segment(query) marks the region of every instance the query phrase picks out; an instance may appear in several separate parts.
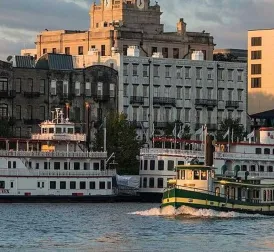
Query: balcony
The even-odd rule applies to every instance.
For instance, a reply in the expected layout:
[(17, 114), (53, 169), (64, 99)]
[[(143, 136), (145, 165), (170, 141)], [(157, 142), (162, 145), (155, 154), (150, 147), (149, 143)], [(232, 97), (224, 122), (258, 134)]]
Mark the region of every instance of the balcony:
[(217, 100), (209, 99), (196, 99), (195, 101), (195, 105), (198, 106), (209, 107), (213, 107), (217, 106)]
[(176, 105), (176, 100), (175, 98), (161, 97), (154, 97), (153, 100), (153, 104), (156, 105), (170, 105), (175, 107)]
[(24, 92), (24, 97), (29, 98), (36, 98), (40, 97), (40, 92), (34, 92), (30, 91), (32, 92)]
[(39, 125), (37, 124), (41, 123), (42, 120), (38, 119), (24, 119), (24, 124), (29, 125)]
[(166, 128), (168, 126), (168, 122), (154, 122), (154, 127), (158, 129)]
[(6, 91), (8, 90), (2, 91), (4, 90), (0, 91), (0, 98), (10, 98), (8, 99), (13, 98), (17, 97), (16, 96), (16, 91), (14, 90)]
[(142, 104), (143, 106), (144, 102), (144, 97), (140, 96), (131, 96), (130, 99), (130, 104)]
[(226, 108), (235, 108), (235, 109), (239, 108), (240, 104), (239, 106), (240, 102), (238, 101), (226, 101)]

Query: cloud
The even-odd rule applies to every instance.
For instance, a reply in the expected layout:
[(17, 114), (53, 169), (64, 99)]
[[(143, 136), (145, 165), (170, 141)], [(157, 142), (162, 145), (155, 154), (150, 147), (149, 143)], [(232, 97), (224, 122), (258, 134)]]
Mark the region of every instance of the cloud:
[[(186, 23), (188, 31), (200, 31), (204, 30), (214, 36), (215, 42), (218, 48), (246, 48), (247, 30), (261, 28), (272, 28), (273, 22), (274, 0), (158, 0), (163, 13), (161, 22), (165, 24), (166, 31), (174, 31), (179, 18), (183, 17)], [(60, 29), (87, 30), (89, 27), (89, 8), (94, 0), (0, 0), (0, 58), (5, 58), (10, 54), (19, 53), (21, 48), (25, 47), (24, 45), (34, 48), (35, 37), (40, 31), (45, 29), (54, 30)], [(155, 4), (155, 1), (151, 0), (151, 5)]]

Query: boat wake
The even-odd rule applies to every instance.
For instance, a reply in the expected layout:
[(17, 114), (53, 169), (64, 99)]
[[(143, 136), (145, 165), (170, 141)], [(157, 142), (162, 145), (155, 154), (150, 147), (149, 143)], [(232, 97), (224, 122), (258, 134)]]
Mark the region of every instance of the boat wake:
[(160, 208), (154, 208), (147, 210), (143, 211), (139, 211), (131, 213), (129, 214), (144, 216), (164, 216), (169, 217), (184, 216), (202, 218), (242, 218), (247, 217), (249, 218), (254, 217), (258, 218), (259, 217), (267, 217), (262, 215), (257, 214), (253, 215), (254, 214), (247, 214), (232, 212), (221, 212), (208, 209), (197, 209), (185, 206), (179, 207), (181, 208), (176, 209), (172, 206), (166, 206), (168, 207)]

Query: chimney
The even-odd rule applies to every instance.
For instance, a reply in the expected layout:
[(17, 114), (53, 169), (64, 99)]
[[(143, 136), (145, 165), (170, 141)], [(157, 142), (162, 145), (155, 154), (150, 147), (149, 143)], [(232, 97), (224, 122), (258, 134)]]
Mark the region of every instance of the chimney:
[(177, 33), (180, 33), (178, 34), (184, 35), (186, 32), (186, 23), (185, 23), (183, 18), (180, 18), (179, 22), (177, 24)]

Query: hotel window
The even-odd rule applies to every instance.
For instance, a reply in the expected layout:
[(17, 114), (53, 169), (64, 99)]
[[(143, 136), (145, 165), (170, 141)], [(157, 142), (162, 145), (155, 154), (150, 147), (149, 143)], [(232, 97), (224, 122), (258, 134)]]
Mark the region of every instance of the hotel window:
[(176, 111), (176, 119), (179, 121), (181, 121), (181, 111), (183, 111), (179, 108), (177, 108)]
[(143, 65), (143, 77), (148, 77), (149, 70), (149, 66), (147, 65)]
[(65, 53), (66, 55), (70, 55), (70, 47), (65, 47)]
[(105, 45), (101, 45), (101, 56), (106, 56)]
[(218, 73), (217, 71), (218, 75), (218, 80), (223, 80), (223, 75), (224, 69), (218, 69)]
[(98, 82), (97, 85), (97, 94), (98, 96), (102, 96), (103, 94), (103, 83), (102, 82)]
[(206, 78), (210, 79), (213, 79), (214, 75), (213, 73), (213, 69), (211, 68), (209, 68), (207, 69), (208, 73), (208, 77)]
[(152, 47), (152, 55), (155, 53), (159, 52), (158, 51), (157, 47)]
[(86, 82), (85, 85), (85, 95), (87, 96), (91, 96), (91, 83), (90, 82)]
[(43, 54), (46, 54), (47, 53), (47, 49), (45, 48), (43, 48)]
[(163, 58), (168, 58), (168, 48), (162, 48), (162, 52)]
[(94, 181), (90, 181), (89, 185), (90, 189), (96, 189), (96, 185)]
[(51, 95), (56, 95), (56, 80), (52, 80), (51, 83), (51, 90), (50, 88), (51, 92), (50, 91)]
[[(28, 78), (28, 82), (27, 83), (28, 87), (28, 91), (31, 92), (33, 92), (33, 79), (32, 78)], [(0, 82), (1, 84), (1, 80), (0, 78)]]
[(158, 178), (157, 180), (158, 188), (163, 188), (163, 178)]
[(138, 84), (134, 84), (133, 87), (133, 95), (135, 98), (138, 94)]
[(242, 82), (243, 80), (243, 70), (238, 70), (237, 73), (238, 74), (237, 81)]
[(187, 108), (185, 110), (185, 122), (190, 122), (190, 110), (191, 109)]
[(70, 189), (76, 189), (76, 182), (74, 181), (70, 181)]
[(242, 98), (243, 90), (239, 89), (238, 90), (238, 101), (242, 101)]
[(230, 89), (228, 91), (228, 100), (231, 101), (233, 100), (233, 91), (234, 90)]
[(175, 59), (179, 59), (179, 48), (173, 48), (173, 58)]
[(80, 83), (81, 82), (77, 81), (75, 83), (75, 96), (80, 96)]
[(40, 89), (39, 87), (40, 94), (45, 94), (45, 79), (40, 79)]
[(257, 50), (259, 51), (251, 51), (251, 58), (252, 60), (261, 59), (262, 57), (262, 55), (261, 50)]
[(78, 55), (83, 55), (83, 46), (78, 46)]
[(137, 64), (133, 64), (132, 66), (133, 68), (132, 75), (134, 76), (138, 76), (138, 65)]
[(201, 88), (196, 88), (196, 99), (200, 99), (201, 97)]
[(165, 108), (165, 121), (167, 122), (171, 122), (171, 109), (169, 108)]
[(228, 81), (233, 81), (233, 69), (228, 69)]
[(66, 181), (60, 181), (60, 189), (66, 189)]
[(170, 78), (172, 76), (170, 74), (171, 66), (166, 66), (165, 69), (165, 76), (166, 78)]
[(124, 97), (127, 97), (128, 95), (128, 84), (124, 84), (123, 93)]
[(208, 88), (207, 91), (207, 97), (209, 100), (212, 99), (213, 89), (212, 88)]
[(177, 99), (182, 99), (182, 88), (180, 87), (175, 88), (177, 89)]
[(257, 78), (251, 78), (251, 88), (261, 88), (261, 77)]
[(115, 97), (115, 84), (111, 83), (110, 84), (110, 89), (109, 93), (111, 98)]
[(84, 181), (80, 181), (80, 189), (86, 189), (86, 182)]
[(255, 74), (253, 75), (257, 74), (261, 74), (261, 64), (251, 64), (251, 74)]
[(154, 121), (157, 122), (159, 117), (159, 108), (154, 108)]
[(56, 54), (57, 53), (57, 49), (55, 48), (53, 48), (52, 51), (53, 54)]
[(32, 119), (33, 114), (31, 113), (33, 112), (32, 105), (28, 105), (27, 108), (27, 119)]
[(148, 121), (148, 108), (143, 108), (143, 121)]
[(200, 123), (201, 121), (201, 110), (196, 110), (196, 123)]
[(207, 112), (207, 123), (210, 124), (211, 124), (212, 120), (212, 112), (213, 111), (209, 110)]
[(154, 65), (154, 67), (153, 71), (154, 77), (159, 77), (159, 65)]
[(185, 87), (185, 99), (190, 99), (190, 87)]
[(41, 120), (45, 120), (45, 106), (40, 106), (39, 109), (39, 119)]
[(68, 82), (69, 81), (65, 80), (63, 82), (63, 93), (64, 97), (67, 97), (68, 95)]
[(251, 40), (251, 46), (261, 46), (262, 44), (262, 38), (260, 37), (252, 37)]
[(21, 120), (21, 106), (20, 105), (16, 105), (16, 120)]
[(133, 107), (133, 121), (137, 121), (138, 119), (138, 108), (137, 107)]
[(123, 67), (123, 74), (124, 76), (128, 76), (128, 64), (124, 64)]
[(185, 77), (186, 79), (190, 79), (190, 75), (191, 67), (185, 67)]
[(154, 87), (154, 97), (159, 97), (160, 95), (160, 88), (158, 87)]
[(4, 118), (8, 116), (8, 105), (6, 104), (0, 104), (0, 117)]
[(154, 188), (154, 178), (152, 177), (150, 178), (149, 179), (149, 188)]
[(223, 120), (223, 111), (219, 110), (217, 116), (219, 117), (217, 118), (218, 120), (217, 119), (218, 123), (221, 123)]
[(20, 78), (16, 78), (15, 83), (16, 93), (21, 93), (21, 79)]
[(143, 97), (148, 97), (148, 86), (144, 85), (143, 88)]
[(171, 88), (169, 87), (165, 87), (165, 94), (164, 94), (166, 98), (169, 98), (171, 95)]
[(198, 67), (196, 69), (196, 79), (201, 79), (202, 75), (202, 68)]
[(181, 79), (182, 77), (182, 67), (177, 67), (176, 69), (176, 73), (177, 79)]
[(50, 181), (50, 189), (56, 189), (56, 181)]

